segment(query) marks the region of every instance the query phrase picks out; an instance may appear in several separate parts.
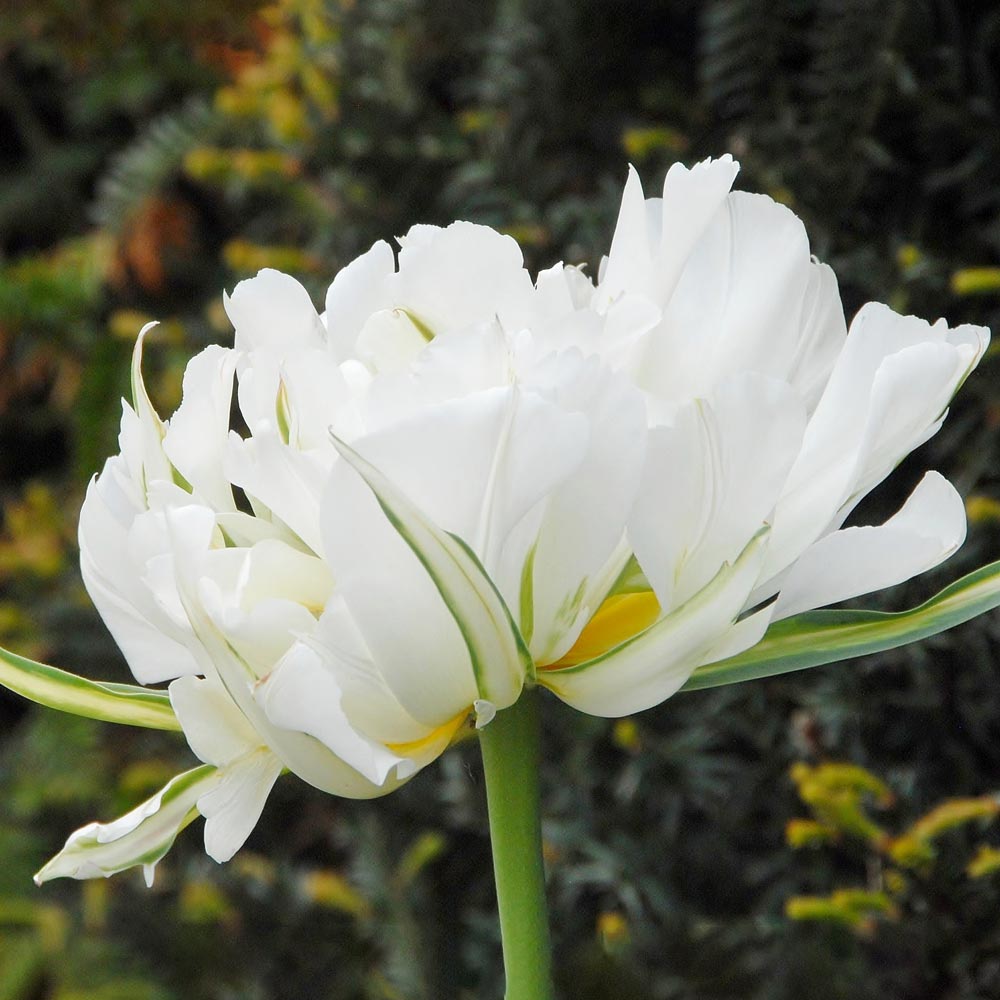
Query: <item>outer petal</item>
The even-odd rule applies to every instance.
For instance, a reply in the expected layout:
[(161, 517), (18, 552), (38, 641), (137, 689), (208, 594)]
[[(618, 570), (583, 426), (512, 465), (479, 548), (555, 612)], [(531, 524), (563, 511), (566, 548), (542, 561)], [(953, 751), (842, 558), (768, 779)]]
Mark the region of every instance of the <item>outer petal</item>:
[(142, 865), (147, 886), (152, 885), (155, 866), (169, 850), (177, 836), (198, 814), (196, 803), (199, 797), (218, 785), (220, 779), (215, 767), (204, 765), (175, 777), (158, 793), (124, 816), (107, 824), (92, 823), (72, 833), (62, 850), (33, 877), (37, 885), (59, 876), (80, 879), (107, 877), (137, 865)]
[(367, 485), (357, 476), (349, 476), (346, 464), (336, 467), (323, 507), (325, 550), (337, 579), (338, 591), (358, 625), (383, 678), (408, 715), (431, 728), (470, 706), (478, 693), (466, 644), (453, 616), (420, 561), (387, 520)]
[[(88, 560), (82, 559), (81, 564), (88, 591), (103, 620), (125, 657), (134, 676), (141, 684), (154, 684), (180, 676), (200, 672), (199, 666), (186, 646), (164, 632), (118, 594), (108, 589), (89, 572)], [(143, 585), (136, 581), (137, 589)]]
[(360, 734), (342, 708), (343, 694), (334, 672), (316, 650), (299, 643), (294, 646), (274, 671), (255, 687), (255, 698), (273, 724), (283, 728), (305, 732), (315, 737), (342, 759), (375, 785), (384, 785), (392, 769), (403, 765), (397, 773), (400, 778), (411, 776), (416, 770), (411, 761), (388, 750), (385, 746)]
[(403, 708), (384, 679), (342, 597), (335, 594), (325, 609), (312, 636), (306, 642), (317, 650), (323, 669), (333, 674), (334, 682), (340, 693), (342, 708), (354, 729), (381, 744), (414, 743), (424, 739), (434, 730), (418, 721)]
[(786, 376), (790, 384), (794, 386), (805, 402), (810, 413), (814, 410), (845, 341), (847, 328), (837, 280), (833, 270), (827, 265), (814, 261), (809, 269), (808, 281), (800, 321), (800, 332), (796, 351), (789, 364)]
[[(534, 538), (511, 534), (513, 529), (579, 463), (587, 445), (587, 422), (580, 413), (568, 413), (535, 393), (504, 386), (425, 409), (410, 420), (364, 439), (356, 444), (368, 460), (436, 525), (470, 545), (510, 605), (516, 607), (523, 563)], [(426, 569), (389, 522), (371, 493), (344, 463), (334, 469), (324, 507), (325, 550), (342, 595), (357, 622), (380, 673), (407, 713), (424, 725), (436, 728), (469, 706), (475, 698), (490, 698), (475, 684), (467, 643)], [(517, 566), (507, 577), (497, 572), (499, 566)]]
[(931, 437), (940, 426), (949, 399), (985, 350), (988, 334), (984, 328), (960, 327), (950, 332), (942, 322), (932, 326), (913, 317), (900, 317), (884, 306), (873, 303), (863, 308), (854, 320), (843, 351), (808, 426), (802, 448), (775, 514), (774, 531), (763, 577), (773, 578), (823, 533), (840, 524), (851, 508), (911, 450)]
[(978, 353), (971, 347), (956, 348), (949, 344), (923, 344), (905, 350), (885, 361), (878, 371), (872, 390), (872, 404), (864, 436), (860, 443), (858, 463), (850, 501), (857, 502), (893, 470), (902, 458), (932, 436), (941, 425), (951, 398), (978, 359)]
[[(158, 479), (169, 480), (173, 473), (162, 448), (165, 427), (154, 409), (146, 391), (141, 370), (144, 339), (149, 330), (156, 326), (154, 321), (143, 326), (137, 337), (132, 356), (131, 377), (132, 410), (124, 405), (120, 441), (123, 457), (128, 465), (130, 476), (144, 496), (150, 484)], [(134, 409), (135, 420), (130, 419)]]
[(206, 819), (204, 838), (206, 853), (218, 863), (229, 861), (244, 843), (258, 822), (267, 798), (282, 769), (281, 761), (265, 747), (259, 747), (217, 772), (220, 780), (198, 797), (197, 809)]
[(712, 581), (691, 599), (638, 635), (599, 657), (571, 667), (539, 672), (539, 681), (572, 706), (590, 714), (606, 717), (618, 717), (646, 709), (663, 701), (679, 689), (736, 620), (753, 586), (760, 568), (767, 529), (754, 538), (733, 565), (723, 567)]
[(136, 520), (146, 513), (137, 504), (122, 456), (108, 459), (101, 475), (89, 485), (80, 516), (79, 535), (82, 575), (89, 594), (124, 655), (137, 680), (147, 685), (199, 670), (184, 642), (185, 635), (155, 602), (143, 580), (145, 566), (134, 559), (130, 539)]
[(537, 392), (506, 385), (428, 408), (408, 421), (357, 442), (359, 450), (436, 523), (469, 544), (492, 575), (505, 542), (513, 526), (578, 468), (586, 452), (590, 435), (589, 422), (573, 401), (549, 400)]
[[(431, 684), (427, 682), (432, 660), (414, 671), (412, 658), (404, 664), (405, 650), (390, 645), (401, 640), (410, 644), (410, 657), (421, 655), (421, 640), (450, 637), (441, 624), (437, 601), (420, 607), (434, 617), (422, 623), (409, 614), (406, 627), (395, 633), (392, 618), (366, 631), (366, 625), (375, 625), (370, 616), (373, 581), (357, 575), (343, 581), (341, 589), (396, 696), (413, 716), (431, 726), (440, 725), (479, 699), (503, 709), (517, 698), (530, 663), (508, 609), (469, 545), (438, 527), (372, 464), (344, 443), (334, 439), (339, 451), (370, 489), (382, 511), (412, 555), (409, 560), (394, 557), (390, 563), (379, 563), (380, 572), (402, 572), (415, 577), (412, 556), (416, 557), (446, 607), (467, 651), (464, 658), (454, 651)], [(327, 519), (331, 556), (337, 574), (337, 551), (345, 549), (337, 516)], [(350, 521), (352, 531), (363, 530), (361, 518), (371, 518), (362, 505), (354, 507), (359, 519)], [(344, 559), (345, 572), (358, 561), (356, 552), (353, 559)], [(387, 656), (384, 662), (375, 643), (386, 646)], [(424, 647), (425, 656), (433, 657), (433, 649)], [(379, 534), (377, 529), (367, 536), (375, 541)]]
[(895, 585), (934, 567), (954, 553), (964, 541), (966, 530), (965, 510), (961, 497), (947, 481), (936, 472), (928, 472), (900, 511), (881, 526), (846, 528), (826, 536), (810, 547), (793, 565), (781, 589), (774, 612), (774, 620)]

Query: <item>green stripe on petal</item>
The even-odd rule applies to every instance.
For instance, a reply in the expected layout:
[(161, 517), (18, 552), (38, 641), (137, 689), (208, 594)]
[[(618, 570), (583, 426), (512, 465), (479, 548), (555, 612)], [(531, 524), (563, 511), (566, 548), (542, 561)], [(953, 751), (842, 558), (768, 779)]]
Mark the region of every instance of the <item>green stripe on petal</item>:
[[(534, 562), (537, 549), (537, 541), (529, 550), (523, 564), (520, 583), (520, 630), (526, 647), (531, 641), (534, 629)], [(533, 677), (533, 665), (532, 672), (528, 675)]]
[(54, 667), (39, 663), (0, 648), (0, 685), (30, 700), (47, 707), (97, 720), (154, 729), (180, 731), (181, 727), (173, 711), (166, 693), (131, 685), (92, 681)]
[(519, 696), (525, 677), (533, 674), (532, 661), (506, 604), (475, 554), (464, 541), (435, 525), (380, 471), (340, 439), (330, 435), (339, 452), (370, 488), (386, 517), (423, 566), (434, 583), (461, 633), (468, 650), (480, 699), (492, 703), (497, 709), (508, 707)]
[(961, 578), (918, 607), (908, 611), (893, 613), (833, 610), (808, 612), (783, 620), (771, 626), (757, 645), (733, 657), (699, 667), (684, 686), (683, 690), (697, 690), (771, 676), (888, 650), (923, 639), (963, 623), (1000, 605), (1000, 560)]
[(159, 792), (124, 816), (107, 824), (91, 823), (70, 835), (63, 849), (33, 877), (37, 885), (61, 876), (81, 879), (107, 877), (132, 867), (142, 865), (147, 885), (152, 885), (154, 867), (169, 850), (179, 833), (199, 815), (196, 805), (199, 798), (211, 790), (219, 780), (217, 769), (209, 765), (203, 765), (175, 777)]

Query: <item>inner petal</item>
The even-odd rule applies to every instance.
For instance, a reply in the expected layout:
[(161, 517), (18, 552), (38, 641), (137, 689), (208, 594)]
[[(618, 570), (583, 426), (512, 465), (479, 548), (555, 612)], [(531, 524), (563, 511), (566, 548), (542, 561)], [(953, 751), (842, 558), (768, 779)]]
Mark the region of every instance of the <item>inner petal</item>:
[(655, 622), (660, 614), (660, 605), (652, 590), (613, 595), (604, 601), (585, 627), (572, 647), (557, 662), (541, 665), (541, 669), (556, 669), (575, 665), (597, 657), (643, 631)]

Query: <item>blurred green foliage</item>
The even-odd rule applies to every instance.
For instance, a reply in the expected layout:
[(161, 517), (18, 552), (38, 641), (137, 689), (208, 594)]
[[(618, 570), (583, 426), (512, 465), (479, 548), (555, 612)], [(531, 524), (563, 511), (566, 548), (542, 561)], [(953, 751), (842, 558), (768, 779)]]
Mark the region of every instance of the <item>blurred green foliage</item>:
[[(594, 267), (612, 229), (627, 159), (637, 163), (651, 191), (670, 162), (732, 152), (744, 163), (739, 184), (789, 203), (806, 221), (815, 253), (835, 266), (849, 313), (870, 298), (919, 314), (1000, 326), (1000, 19), (995, 3), (951, 0), (698, 0), (627, 2), (508, 0), (459, 6), (426, 0), (213, 0), (41, 0), (4, 10), (0, 32), (0, 643), (98, 678), (126, 680), (126, 669), (87, 601), (75, 567), (73, 528), (84, 485), (115, 444), (131, 339), (149, 317), (162, 320), (146, 350), (150, 385), (162, 413), (177, 405), (184, 360), (206, 343), (229, 336), (219, 293), (264, 265), (295, 272), (317, 296), (344, 262), (413, 223), (469, 218), (515, 234), (534, 269), (560, 258)], [(951, 798), (982, 803), (1000, 774), (1000, 689), (995, 680), (1000, 627), (994, 615), (908, 650), (751, 685), (681, 696), (635, 719), (613, 722), (578, 715), (550, 700), (546, 706), (545, 834), (560, 995), (621, 1000), (994, 999), (1000, 990), (999, 854), (910, 826), (908, 855), (870, 811), (893, 788), (901, 824)], [(333, 800), (283, 778), (247, 848), (222, 869), (203, 857), (196, 826), (185, 832), (148, 892), (137, 878), (31, 887), (30, 874), (85, 820), (114, 817), (192, 760), (177, 740), (39, 712), (0, 692), (0, 1000), (499, 999), (501, 971), (480, 770), (474, 745), (457, 748), (398, 793), (374, 804)], [(858, 512), (876, 518), (895, 508), (926, 466), (941, 468), (970, 497), (971, 539), (935, 580), (917, 580), (884, 597), (887, 607), (913, 605), (943, 581), (996, 556), (1000, 542), (1000, 403), (992, 354), (962, 392), (946, 428)], [(785, 828), (796, 845), (842, 839), (901, 874), (909, 888), (856, 889), (858, 856), (842, 850), (793, 851)], [(803, 895), (848, 914), (851, 920), (789, 920), (785, 901)], [(787, 826), (800, 808), (789, 770), (840, 781), (802, 795), (814, 816)], [(873, 914), (883, 920), (876, 935), (854, 933)]]

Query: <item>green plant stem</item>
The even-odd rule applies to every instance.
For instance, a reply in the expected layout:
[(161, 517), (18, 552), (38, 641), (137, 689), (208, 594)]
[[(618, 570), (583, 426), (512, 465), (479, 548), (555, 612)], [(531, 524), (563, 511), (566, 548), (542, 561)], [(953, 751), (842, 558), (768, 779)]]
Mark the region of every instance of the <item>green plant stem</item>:
[(540, 748), (537, 691), (525, 690), (514, 706), (502, 711), (480, 732), (506, 979), (506, 1000), (553, 1000), (550, 950), (542, 852), (539, 783)]

